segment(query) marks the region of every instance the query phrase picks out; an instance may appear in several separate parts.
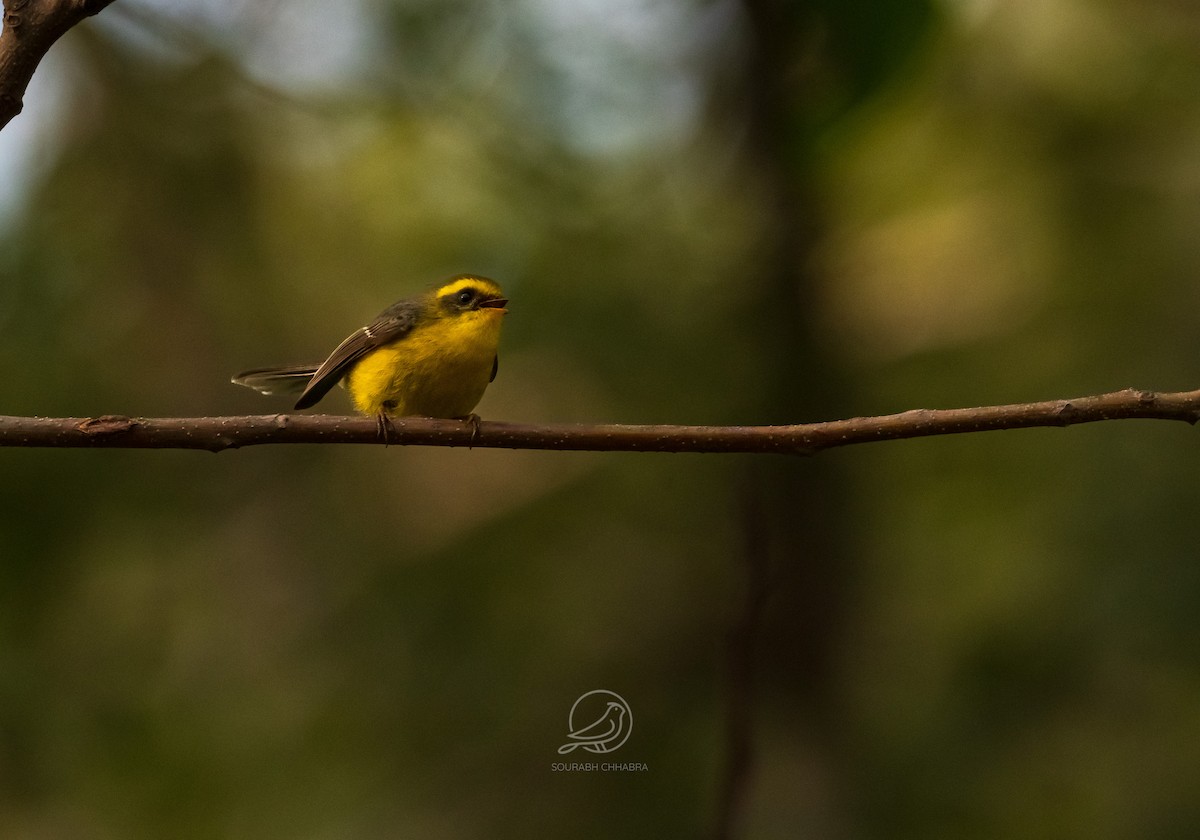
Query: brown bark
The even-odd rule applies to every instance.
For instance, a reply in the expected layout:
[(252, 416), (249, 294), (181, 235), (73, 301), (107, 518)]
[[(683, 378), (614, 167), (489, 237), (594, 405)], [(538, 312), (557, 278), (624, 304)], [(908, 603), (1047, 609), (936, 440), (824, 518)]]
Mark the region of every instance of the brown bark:
[(394, 421), (384, 442), (374, 418), (319, 415), (278, 415), (183, 418), (132, 418), (113, 414), (92, 418), (49, 418), (0, 416), (0, 447), (131, 448), (222, 450), (271, 443), (368, 443), (487, 448), (606, 451), (765, 453), (811, 455), (826, 449), (871, 442), (964, 433), (1038, 427), (1056, 427), (1118, 419), (1165, 419), (1196, 423), (1200, 418), (1200, 391), (1164, 393), (1127, 389), (1117, 392), (1064, 400), (958, 409), (918, 409), (897, 414), (793, 425), (739, 426), (529, 424), (481, 420), (477, 428), (467, 421), (404, 417)]
[(53, 44), (70, 29), (85, 18), (97, 14), (114, 0), (3, 0), (3, 28), (0, 32), (0, 131), (23, 109), (25, 93), (36, 69)]

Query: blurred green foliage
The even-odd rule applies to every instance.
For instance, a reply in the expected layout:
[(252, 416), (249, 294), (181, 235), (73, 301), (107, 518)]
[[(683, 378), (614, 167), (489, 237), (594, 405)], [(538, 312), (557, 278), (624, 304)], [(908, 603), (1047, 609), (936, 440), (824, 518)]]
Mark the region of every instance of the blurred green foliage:
[[(273, 446), (228, 453), (0, 451), (0, 833), (13, 837), (362, 837), (687, 836), (714, 833), (730, 693), (751, 690), (755, 752), (736, 832), (745, 837), (1192, 837), (1200, 827), (1200, 578), (1194, 522), (1193, 430), (1135, 422), (860, 446), (813, 459)], [(1070, 396), (1121, 387), (1195, 388), (1200, 124), (1200, 12), (1169, 0), (798, 2), (383, 2), (172, 5), (121, 1), (64, 39), (43, 71), (56, 87), (17, 119), (40, 127), (19, 153), (38, 176), (11, 181), (0, 239), (0, 358), (4, 414), (179, 416), (285, 410), (227, 382), (244, 367), (315, 360), (386, 304), (461, 270), (497, 276), (512, 298), (499, 377), (480, 406), (482, 416), (528, 421), (769, 422)], [(598, 686), (624, 695), (637, 723), (618, 759), (648, 763), (647, 773), (553, 773), (574, 698)], [(727, 647), (754, 545), (768, 553), (771, 590), (749, 687), (730, 684)], [(324, 410), (350, 410), (341, 393)]]

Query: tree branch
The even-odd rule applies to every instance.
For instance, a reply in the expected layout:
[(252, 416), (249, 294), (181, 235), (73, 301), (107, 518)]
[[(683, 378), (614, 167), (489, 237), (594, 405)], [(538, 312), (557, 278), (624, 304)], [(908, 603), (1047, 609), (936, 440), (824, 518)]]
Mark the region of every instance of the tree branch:
[[(587, 425), (579, 424), (532, 425), (482, 420), (476, 429), (464, 421), (421, 418), (397, 418), (388, 437), (388, 444), (548, 450), (778, 453), (807, 456), (829, 448), (879, 441), (1018, 428), (1057, 427), (1116, 419), (1165, 419), (1196, 423), (1200, 418), (1200, 391), (1162, 393), (1130, 389), (1077, 399), (959, 409), (921, 409), (890, 415), (786, 426)], [(222, 450), (269, 443), (383, 443), (374, 418), (281, 414), (260, 416), (180, 418), (134, 418), (112, 415), (90, 418), (48, 418), (0, 416), (0, 447), (85, 447)]]
[(0, 32), (0, 131), (23, 109), (24, 94), (37, 67), (52, 45), (67, 31), (85, 18), (97, 14), (114, 0), (3, 0), (3, 28)]

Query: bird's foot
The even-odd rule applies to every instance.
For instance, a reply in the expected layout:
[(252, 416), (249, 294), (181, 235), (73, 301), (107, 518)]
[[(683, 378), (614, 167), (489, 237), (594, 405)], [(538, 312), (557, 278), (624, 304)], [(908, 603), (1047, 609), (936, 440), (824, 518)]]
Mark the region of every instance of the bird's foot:
[(387, 413), (381, 411), (376, 417), (378, 435), (385, 447), (389, 445), (392, 435), (395, 431), (391, 418)]
[(479, 436), (481, 419), (478, 414), (472, 413), (458, 419), (471, 426), (472, 431), (470, 439), (468, 443), (468, 449), (472, 448)]

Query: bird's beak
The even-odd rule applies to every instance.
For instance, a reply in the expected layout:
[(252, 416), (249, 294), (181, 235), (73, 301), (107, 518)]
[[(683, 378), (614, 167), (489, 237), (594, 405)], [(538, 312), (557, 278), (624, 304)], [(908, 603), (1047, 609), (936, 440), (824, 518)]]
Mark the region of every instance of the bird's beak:
[(509, 299), (501, 298), (495, 298), (482, 301), (478, 304), (479, 308), (488, 308), (497, 309), (504, 313), (508, 312), (506, 308)]

